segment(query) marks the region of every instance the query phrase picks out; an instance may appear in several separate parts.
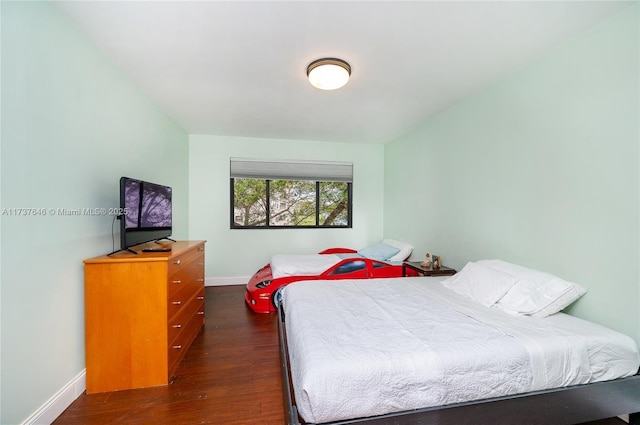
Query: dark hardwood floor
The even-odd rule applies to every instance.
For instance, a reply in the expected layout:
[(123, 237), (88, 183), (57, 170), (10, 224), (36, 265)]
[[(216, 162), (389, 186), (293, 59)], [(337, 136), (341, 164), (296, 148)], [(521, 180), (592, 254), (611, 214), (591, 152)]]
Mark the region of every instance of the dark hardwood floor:
[(253, 314), (244, 304), (244, 286), (206, 287), (206, 324), (181, 363), (172, 384), (166, 386), (88, 395), (83, 394), (57, 418), (54, 424), (227, 424), (231, 425), (250, 424), (281, 425), (284, 421), (276, 315)]
[[(276, 315), (253, 314), (244, 304), (244, 286), (206, 287), (206, 323), (179, 367), (172, 384), (166, 386), (89, 395), (83, 394), (76, 400), (54, 421), (53, 425), (76, 424), (207, 424), (230, 425), (279, 425), (284, 423)], [(625, 423), (615, 418), (589, 423), (589, 425), (618, 425)]]

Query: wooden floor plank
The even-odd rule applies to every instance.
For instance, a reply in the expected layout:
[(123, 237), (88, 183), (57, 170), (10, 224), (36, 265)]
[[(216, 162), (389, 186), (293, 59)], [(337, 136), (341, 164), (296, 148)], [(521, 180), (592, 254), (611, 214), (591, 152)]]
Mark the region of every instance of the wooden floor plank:
[[(126, 424), (130, 425), (167, 424), (270, 425), (282, 425), (284, 421), (276, 314), (253, 314), (244, 304), (244, 286), (206, 287), (206, 323), (182, 361), (171, 384), (166, 386), (88, 395), (84, 394), (77, 399), (54, 421), (54, 425), (94, 425)], [(625, 423), (615, 418), (591, 423), (587, 425), (618, 425)]]

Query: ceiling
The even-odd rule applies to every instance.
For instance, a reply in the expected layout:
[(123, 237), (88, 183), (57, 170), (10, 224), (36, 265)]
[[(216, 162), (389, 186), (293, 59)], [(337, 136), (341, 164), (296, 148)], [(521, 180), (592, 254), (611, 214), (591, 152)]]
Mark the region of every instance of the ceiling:
[[(179, 1), (54, 1), (81, 31), (188, 133), (287, 139), (363, 143), (385, 143), (405, 134), (428, 118), (511, 73), (521, 69), (558, 46), (587, 31), (633, 2), (601, 1)], [(325, 92), (312, 87), (306, 79), (306, 66), (320, 57), (338, 57), (350, 62), (353, 77), (344, 88)]]

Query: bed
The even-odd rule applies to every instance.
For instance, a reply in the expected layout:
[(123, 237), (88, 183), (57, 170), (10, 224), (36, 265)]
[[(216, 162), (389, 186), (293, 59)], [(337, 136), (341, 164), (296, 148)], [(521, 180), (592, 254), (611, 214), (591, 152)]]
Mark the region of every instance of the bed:
[[(500, 307), (495, 305), (513, 289), (521, 290), (522, 278), (492, 286), (496, 276), (493, 271), (479, 280), (476, 266), (476, 287), (465, 288), (465, 267), (458, 278), (420, 277), (329, 282), (307, 281), (283, 288), (279, 316), (285, 399), (288, 423), (453, 424), (571, 424), (629, 414), (631, 423), (640, 423), (640, 384), (638, 347), (631, 338), (601, 326), (561, 313), (542, 315), (516, 313), (511, 310), (531, 308), (527, 303)], [(557, 280), (543, 283), (560, 293), (563, 282)], [(477, 290), (483, 285), (491, 288), (492, 293), (487, 301), (487, 291)]]
[(245, 301), (251, 310), (257, 313), (270, 313), (276, 311), (276, 301), (282, 288), (291, 283), (306, 280), (331, 280), (385, 278), (400, 277), (403, 273), (402, 262), (411, 254), (413, 247), (407, 243), (390, 239), (386, 239), (381, 242), (375, 243), (359, 250), (347, 248), (330, 248), (315, 254), (278, 254), (271, 257), (271, 261), (255, 273), (249, 280), (245, 294)]

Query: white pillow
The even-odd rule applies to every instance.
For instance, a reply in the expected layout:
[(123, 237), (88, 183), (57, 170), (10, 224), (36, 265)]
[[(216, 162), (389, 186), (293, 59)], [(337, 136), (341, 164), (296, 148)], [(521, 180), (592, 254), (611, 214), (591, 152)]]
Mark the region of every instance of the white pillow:
[(533, 315), (539, 312), (570, 291), (572, 287), (571, 283), (558, 279), (554, 279), (541, 284), (534, 284), (526, 280), (519, 280), (517, 284), (512, 287), (495, 306), (510, 314), (516, 314)]
[(401, 251), (386, 260), (388, 261), (403, 261), (409, 257), (413, 250), (413, 246), (406, 243), (390, 239), (386, 239), (381, 242), (383, 243), (397, 248)]
[(518, 279), (512, 275), (472, 262), (468, 262), (460, 272), (442, 281), (442, 285), (489, 308), (497, 302), (517, 283)]
[(545, 307), (542, 308), (537, 312), (531, 315), (533, 317), (543, 318), (561, 311), (577, 300), (587, 292), (587, 289), (579, 285), (574, 283), (569, 291), (568, 291), (559, 297), (554, 301)]
[(554, 275), (522, 266), (497, 259), (493, 259), (491, 260), (482, 260), (476, 261), (476, 263), (497, 270), (508, 273), (521, 279), (525, 279), (536, 285), (543, 284), (552, 279), (560, 279)]
[(565, 308), (586, 293), (586, 289), (575, 283), (566, 281), (554, 275), (514, 264), (501, 260), (481, 260), (476, 263), (513, 275), (518, 279), (518, 283), (513, 286), (495, 306), (510, 314), (519, 314), (530, 315), (534, 317), (544, 317), (558, 312)]
[(365, 248), (359, 250), (357, 253), (365, 257), (379, 260), (386, 261), (391, 258), (400, 251), (398, 248), (384, 243), (376, 243)]

